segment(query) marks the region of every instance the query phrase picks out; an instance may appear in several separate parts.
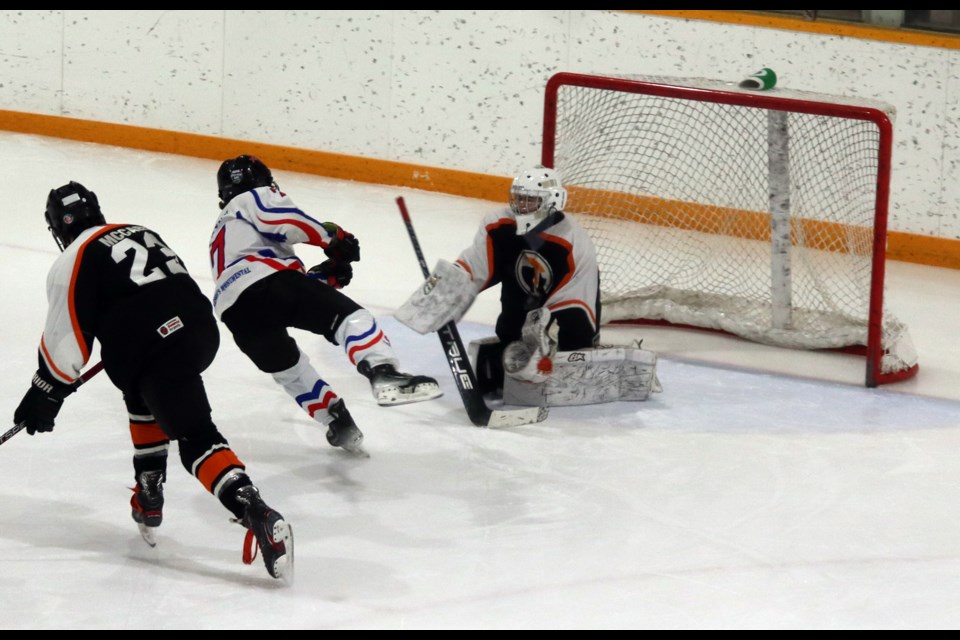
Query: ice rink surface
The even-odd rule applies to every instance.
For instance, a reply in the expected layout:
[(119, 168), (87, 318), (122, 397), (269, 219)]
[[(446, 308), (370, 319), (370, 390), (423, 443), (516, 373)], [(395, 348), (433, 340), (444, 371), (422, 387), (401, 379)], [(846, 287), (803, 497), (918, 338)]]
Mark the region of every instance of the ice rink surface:
[[(855, 356), (787, 351), (696, 331), (605, 327), (606, 343), (642, 338), (644, 347), (657, 351), (663, 392), (645, 402), (553, 409), (544, 423), (501, 430), (476, 428), (468, 422), (435, 335), (415, 335), (390, 316), (422, 278), (394, 200), (405, 196), (428, 261), (453, 258), (469, 243), (480, 220), (496, 203), (276, 171), (275, 178), (300, 207), (316, 218), (338, 222), (360, 238), (363, 255), (347, 293), (378, 315), (407, 371), (435, 376), (446, 393), (437, 401), (381, 409), (341, 350), (310, 334), (295, 332), (299, 345), (347, 403), (366, 437), (370, 459), (356, 459), (327, 445), (322, 430), (238, 351), (222, 324), (220, 355), (204, 376), (217, 423), (270, 503), (292, 523), (296, 538), (296, 582), (288, 589), (268, 577), (261, 563), (241, 564), (242, 528), (171, 456), (159, 546), (146, 547), (130, 517), (131, 448), (121, 395), (102, 374), (66, 401), (53, 434), (18, 435), (0, 447), (0, 627), (7, 629), (753, 629), (935, 629), (960, 627), (960, 359), (960, 272), (899, 263), (888, 264), (888, 302), (912, 332), (922, 367), (916, 379), (878, 389), (862, 388), (864, 360)], [(58, 252), (42, 217), (48, 190), (75, 179), (97, 193), (108, 222), (145, 224), (159, 233), (212, 295), (206, 245), (218, 212), (214, 161), (0, 132), (4, 193), (0, 266), (3, 371), (0, 410), (8, 425), (32, 375), (46, 310), (44, 278)], [(487, 291), (460, 324), (464, 341), (491, 334), (498, 300)], [(304, 246), (299, 254), (308, 265), (325, 259), (320, 249)]]

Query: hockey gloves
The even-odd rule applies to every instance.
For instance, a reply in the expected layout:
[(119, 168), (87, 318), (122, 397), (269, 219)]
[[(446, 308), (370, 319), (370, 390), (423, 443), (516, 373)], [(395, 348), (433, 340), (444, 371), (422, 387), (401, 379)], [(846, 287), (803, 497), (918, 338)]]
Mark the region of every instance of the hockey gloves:
[(18, 425), (25, 422), (27, 433), (31, 435), (37, 432), (49, 432), (53, 430), (55, 418), (58, 414), (63, 403), (64, 398), (75, 391), (75, 387), (50, 379), (46, 372), (39, 369), (32, 379), (31, 386), (14, 413), (14, 423)]
[(359, 242), (354, 235), (344, 230), (337, 224), (330, 222), (325, 222), (321, 224), (327, 231), (331, 235), (331, 239), (328, 244), (324, 249), (325, 254), (337, 263), (343, 264), (360, 261), (360, 253)]
[(351, 282), (353, 275), (352, 262), (360, 261), (360, 253), (359, 242), (354, 235), (344, 230), (337, 224), (330, 222), (325, 222), (321, 224), (332, 237), (324, 250), (329, 259), (320, 264), (313, 267), (308, 271), (308, 275), (324, 282), (337, 289), (345, 287)]
[(309, 269), (308, 275), (323, 282), (337, 289), (345, 287), (351, 282), (353, 274), (352, 266), (348, 263), (341, 263), (331, 258)]

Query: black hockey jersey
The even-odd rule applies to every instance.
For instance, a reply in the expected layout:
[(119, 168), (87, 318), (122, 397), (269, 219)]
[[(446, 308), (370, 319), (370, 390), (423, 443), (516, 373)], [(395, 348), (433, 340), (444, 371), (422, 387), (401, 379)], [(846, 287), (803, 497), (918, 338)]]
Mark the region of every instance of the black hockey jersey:
[(50, 270), (47, 281), (48, 314), (40, 346), (40, 359), (55, 379), (65, 383), (74, 382), (89, 359), (96, 338), (100, 344), (101, 356), (110, 379), (122, 389), (133, 379), (145, 360), (154, 356), (164, 343), (177, 340), (183, 327), (197, 324), (216, 324), (209, 301), (188, 273), (182, 261), (154, 231), (140, 225), (112, 224), (87, 229), (63, 251)]

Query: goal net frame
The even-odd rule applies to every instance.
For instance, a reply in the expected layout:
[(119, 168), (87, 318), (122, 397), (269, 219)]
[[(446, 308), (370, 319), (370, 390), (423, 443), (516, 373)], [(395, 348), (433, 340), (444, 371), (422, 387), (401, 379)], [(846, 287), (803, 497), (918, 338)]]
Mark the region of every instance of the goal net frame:
[[(808, 349), (831, 349), (866, 356), (865, 386), (873, 387), (910, 378), (918, 372), (917, 357), (905, 326), (884, 309), (884, 288), (894, 109), (888, 105), (874, 101), (787, 90), (753, 91), (740, 89), (736, 84), (703, 79), (626, 76), (599, 76), (562, 72), (551, 77), (546, 86), (541, 163), (558, 171), (570, 194), (567, 210), (579, 219), (611, 216), (603, 207), (588, 205), (578, 212), (578, 195), (601, 191), (616, 198), (629, 209), (633, 200), (644, 213), (628, 213), (620, 225), (651, 224), (651, 200), (664, 209), (678, 205), (673, 194), (663, 195), (637, 188), (606, 184), (601, 180), (568, 181), (565, 169), (583, 164), (572, 156), (578, 152), (602, 154), (603, 149), (573, 149), (574, 144), (565, 145), (565, 129), (573, 130), (572, 119), (562, 110), (575, 108), (574, 92), (586, 90), (637, 96), (668, 102), (712, 103), (708, 108), (744, 113), (739, 107), (765, 112), (766, 174), (756, 178), (766, 183), (769, 202), (765, 209), (729, 214), (753, 217), (753, 227), (760, 220), (757, 239), (770, 244), (768, 331), (744, 333), (720, 321), (701, 322), (697, 314), (674, 316), (631, 303), (630, 296), (604, 290), (605, 263), (600, 239), (585, 225), (597, 244), (601, 271), (601, 296), (604, 320), (703, 328), (734, 334), (757, 342)], [(876, 149), (870, 151), (868, 171), (876, 173), (875, 185), (869, 183), (865, 197), (872, 199), (872, 247), (857, 259), (869, 260), (869, 277), (864, 276), (863, 337), (857, 337), (849, 344), (833, 344), (840, 339), (832, 337), (823, 346), (814, 339), (799, 343), (780, 342), (780, 336), (804, 311), (794, 307), (790, 256), (800, 250), (798, 226), (809, 224), (842, 228), (845, 223), (813, 221), (791, 216), (791, 136), (802, 135), (788, 128), (787, 119), (794, 114), (862, 121), (876, 128)], [(665, 135), (646, 131), (646, 125), (633, 122), (629, 125), (641, 135)], [(719, 215), (727, 215), (733, 208), (716, 205)], [(863, 223), (854, 222), (858, 231), (869, 232)], [(608, 125), (588, 123), (598, 129)], [(629, 260), (629, 256), (619, 256), (618, 261)]]

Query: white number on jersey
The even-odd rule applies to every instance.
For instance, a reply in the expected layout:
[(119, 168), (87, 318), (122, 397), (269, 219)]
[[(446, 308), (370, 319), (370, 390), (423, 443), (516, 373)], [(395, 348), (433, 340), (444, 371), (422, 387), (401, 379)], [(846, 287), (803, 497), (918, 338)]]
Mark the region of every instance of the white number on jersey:
[[(116, 263), (121, 263), (133, 251), (133, 257), (130, 273), (131, 280), (139, 286), (162, 279), (170, 275), (187, 272), (177, 255), (155, 236), (150, 233), (144, 233), (144, 246), (129, 237), (116, 243), (111, 250), (111, 256)], [(156, 249), (168, 258), (163, 265), (153, 268), (148, 267), (151, 249)]]

